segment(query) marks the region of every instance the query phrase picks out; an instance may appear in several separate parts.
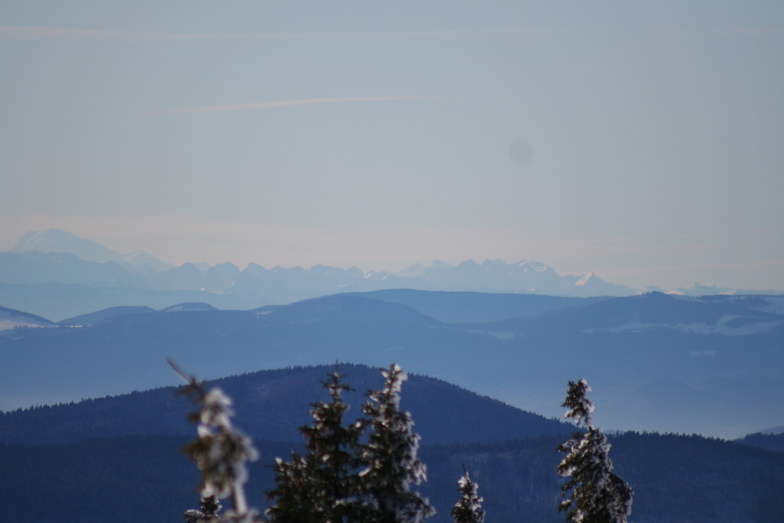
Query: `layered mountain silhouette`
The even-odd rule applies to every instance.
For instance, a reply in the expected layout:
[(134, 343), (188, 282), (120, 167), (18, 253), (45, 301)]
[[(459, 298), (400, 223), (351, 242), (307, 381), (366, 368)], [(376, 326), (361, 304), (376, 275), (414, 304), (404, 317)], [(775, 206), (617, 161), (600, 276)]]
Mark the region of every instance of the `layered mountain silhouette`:
[(16, 310), (0, 307), (0, 332), (7, 330), (28, 327), (54, 327), (54, 323), (42, 317)]
[(559, 416), (565, 383), (583, 377), (596, 386), (596, 398), (604, 406), (596, 421), (606, 429), (652, 430), (736, 437), (781, 424), (784, 417), (784, 296), (744, 296), (684, 297), (657, 293), (617, 298), (552, 298), (533, 295), (509, 295), (392, 290), (368, 293), (336, 295), (243, 311), (218, 310), (208, 305), (190, 303), (158, 310), (138, 307), (109, 309), (36, 328), (17, 328), (0, 335), (0, 395), (4, 409), (71, 401), (176, 384), (177, 378), (164, 362), (169, 355), (201, 377), (213, 378), (264, 369), (341, 362), (360, 363), (380, 367), (396, 362), (415, 373), (434, 376), (547, 417)]
[(176, 267), (143, 252), (120, 254), (96, 243), (61, 230), (50, 230), (26, 233), (13, 248), (0, 253), (0, 305), (58, 320), (117, 306), (146, 306), (158, 309), (181, 302), (206, 302), (218, 308), (248, 309), (271, 304), (285, 304), (304, 299), (342, 292), (364, 292), (383, 289), (406, 288), (425, 290), (519, 293), (565, 296), (622, 296), (637, 293), (635, 289), (606, 282), (593, 274), (561, 276), (551, 267), (535, 261), (509, 263), (499, 260), (487, 260), (481, 263), (470, 260), (454, 265), (436, 261), (429, 266), (418, 264), (397, 273), (366, 271), (353, 267), (348, 269), (319, 265), (311, 267), (267, 268), (251, 263), (244, 270), (228, 262), (212, 266), (201, 263), (187, 263)]
[(598, 394), (605, 407), (599, 420), (605, 428), (690, 432), (735, 437), (783, 423), (784, 393), (781, 387), (784, 303), (781, 296), (743, 295), (693, 297), (656, 293), (610, 297), (623, 291), (592, 276), (559, 276), (551, 267), (535, 262), (467, 261), (455, 266), (439, 262), (391, 274), (323, 266), (267, 269), (251, 263), (244, 271), (231, 264), (168, 266), (141, 252), (129, 258), (66, 232), (53, 230), (27, 235), (12, 250), (0, 253), (0, 344), (0, 409), (71, 401), (174, 384), (176, 379), (165, 364), (166, 356), (173, 356), (204, 377), (212, 378), (256, 370), (341, 361), (384, 366), (395, 360), (416, 372), (442, 378), (548, 417), (558, 415), (563, 386), (569, 380), (584, 377), (599, 385)]
[(124, 255), (111, 250), (95, 242), (58, 229), (49, 229), (44, 231), (31, 231), (23, 235), (17, 242), (15, 246), (4, 252), (13, 253), (35, 252), (48, 253), (66, 253), (71, 254), (84, 261), (101, 262), (114, 262), (133, 267), (139, 267), (157, 270), (166, 270), (175, 266), (162, 261), (147, 253), (140, 251), (130, 253)]

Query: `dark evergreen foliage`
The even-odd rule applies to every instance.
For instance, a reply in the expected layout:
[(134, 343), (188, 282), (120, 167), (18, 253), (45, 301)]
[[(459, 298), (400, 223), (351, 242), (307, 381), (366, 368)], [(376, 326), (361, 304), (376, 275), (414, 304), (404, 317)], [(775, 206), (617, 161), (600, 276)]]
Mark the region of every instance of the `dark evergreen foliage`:
[[(103, 522), (182, 521), (183, 507), (192, 506), (195, 493), (192, 487), (198, 483), (196, 470), (178, 451), (185, 439), (151, 434), (86, 440), (75, 443), (37, 446), (0, 444), (0, 521), (79, 523)], [(629, 433), (608, 438), (613, 442), (613, 455), (622, 466), (621, 472), (635, 487), (635, 522), (688, 521), (696, 523), (779, 522), (784, 509), (784, 454), (715, 439), (692, 436)], [(421, 460), (428, 463), (429, 482), (419, 489), (439, 507), (449, 507), (454, 501), (454, 481), (464, 463), (482, 485), (486, 509), (497, 523), (553, 523), (559, 519), (556, 509), (559, 484), (549, 456), (561, 437), (548, 436), (504, 442), (439, 445), (421, 448)], [(248, 492), (253, 500), (261, 500), (259, 493), (274, 487), (274, 456), (288, 455), (292, 448), (299, 448), (294, 455), (306, 460), (309, 450), (292, 442), (256, 441), (265, 461), (249, 466)], [(95, 400), (84, 404), (102, 407), (98, 413), (73, 418), (71, 424), (88, 423), (95, 427), (126, 415), (121, 408)], [(40, 418), (40, 426), (45, 427), (47, 413), (62, 419), (78, 411), (78, 405), (47, 407), (26, 412)], [(15, 423), (19, 413), (5, 414), (7, 434), (16, 439), (15, 428), (30, 430)], [(501, 418), (473, 430), (493, 432), (504, 423)], [(446, 509), (432, 518), (433, 523), (445, 523), (451, 519)], [(135, 421), (151, 431), (158, 428), (141, 417)], [(307, 467), (304, 463), (291, 469), (294, 478)], [(320, 519), (292, 519), (288, 521), (320, 522)], [(247, 390), (267, 391), (256, 384)], [(45, 492), (47, 503), (40, 503), (40, 493)], [(154, 415), (155, 401), (147, 405)], [(51, 438), (57, 438), (56, 429), (51, 428)], [(282, 377), (292, 370), (280, 371)]]
[(290, 462), (279, 458), (275, 459), (275, 489), (267, 492), (267, 499), (275, 503), (265, 513), (270, 522), (293, 523), (297, 522), (306, 523), (319, 523), (323, 522), (325, 503), (318, 486), (313, 480), (311, 471), (316, 465), (313, 459), (292, 451)]
[(389, 369), (382, 371), (385, 380), (384, 389), (377, 391), (371, 391), (362, 410), (368, 418), (370, 432), (367, 444), (362, 448), (361, 457), (366, 468), (361, 472), (362, 492), (370, 497), (372, 510), (366, 517), (368, 522), (389, 523), (404, 522), (419, 523), (435, 513), (428, 500), (410, 489), (411, 484), (419, 484), (427, 480), (426, 467), (418, 458), (419, 435), (414, 432), (411, 414), (400, 409), (400, 394), (402, 383), (408, 377), (398, 365), (392, 364)]
[[(183, 511), (197, 500), (198, 471), (180, 450), (189, 438), (151, 435), (97, 439), (61, 445), (28, 446), (0, 444), (0, 521), (34, 523), (131, 523), (183, 521)], [(784, 507), (784, 453), (772, 452), (721, 440), (695, 436), (631, 433), (609, 437), (617, 472), (634, 487), (634, 514), (630, 520), (636, 523), (687, 522), (694, 523), (734, 523), (745, 521), (780, 523)], [(564, 439), (560, 435), (515, 441), (477, 444), (423, 445), (419, 458), (428, 465), (428, 482), (419, 488), (439, 511), (428, 523), (452, 523), (449, 511), (456, 501), (455, 479), (463, 473), (463, 464), (479, 484), (489, 522), (497, 523), (557, 523), (564, 519), (557, 511), (560, 481), (553, 471), (553, 449)], [(254, 439), (262, 460), (249, 465), (248, 497), (254, 504), (263, 502), (263, 492), (274, 487), (274, 456), (289, 456), (291, 448), (305, 453), (302, 442), (273, 442)], [(47, 503), (40, 503), (41, 492), (46, 494)]]
[(463, 475), (458, 482), (459, 490), (461, 494), (461, 499), (456, 503), (451, 512), (454, 519), (455, 523), (484, 523), (485, 516), (485, 512), (482, 508), (483, 498), (478, 495), (478, 484), (472, 480), (468, 471), (465, 471)]
[(350, 390), (336, 369), (323, 384), (329, 395), (330, 401), (312, 404), (311, 414), (313, 423), (300, 429), (306, 440), (307, 455), (292, 453), (290, 462), (276, 458), (275, 475), (277, 487), (267, 493), (272, 504), (265, 514), (272, 522), (333, 522), (350, 521), (368, 523), (422, 522), (434, 512), (427, 500), (409, 488), (410, 483), (417, 484), (426, 479), (425, 466), (417, 457), (419, 435), (414, 433), (410, 413), (400, 410), (400, 387), (406, 375), (398, 365), (392, 365), (388, 370), (382, 371), (385, 381), (384, 389), (369, 392), (363, 411), (367, 418), (361, 418), (347, 425), (344, 418), (349, 409), (341, 395)]
[(753, 433), (735, 441), (741, 444), (765, 449), (778, 452), (784, 452), (784, 433), (773, 434)]
[(207, 496), (202, 496), (199, 510), (187, 510), (184, 515), (185, 521), (187, 523), (200, 523), (217, 519), (219, 513), (222, 507), (216, 495), (209, 495)]
[(578, 427), (587, 428), (585, 433), (576, 432), (571, 439), (558, 447), (559, 451), (567, 454), (559, 464), (557, 470), (559, 475), (569, 478), (560, 488), (565, 499), (559, 504), (559, 511), (566, 511), (566, 521), (590, 523), (626, 523), (627, 517), (631, 512), (632, 498), (632, 490), (626, 482), (613, 472), (613, 465), (609, 458), (610, 445), (601, 430), (592, 426), (590, 414), (595, 408), (586, 395), (590, 388), (585, 380), (570, 382), (566, 399), (562, 405), (568, 409), (566, 417), (572, 419)]
[(358, 517), (361, 501), (359, 495), (359, 459), (360, 439), (365, 423), (361, 420), (344, 427), (344, 417), (349, 408), (342, 398), (342, 393), (352, 389), (341, 381), (342, 377), (337, 369), (322, 384), (329, 394), (330, 401), (314, 403), (310, 412), (313, 419), (312, 425), (301, 427), (300, 431), (305, 436), (308, 453), (304, 456), (293, 453), (289, 463), (276, 458), (276, 478), (277, 488), (268, 493), (268, 499), (275, 503), (267, 510), (267, 517), (273, 522), (322, 522), (361, 521)]

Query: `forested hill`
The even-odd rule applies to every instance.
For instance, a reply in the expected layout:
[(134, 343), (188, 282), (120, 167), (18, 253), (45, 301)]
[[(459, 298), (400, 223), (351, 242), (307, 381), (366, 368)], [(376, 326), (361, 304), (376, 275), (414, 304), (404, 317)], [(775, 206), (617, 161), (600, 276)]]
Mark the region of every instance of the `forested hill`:
[[(176, 387), (165, 387), (144, 392), (87, 400), (77, 403), (39, 407), (0, 414), (0, 442), (33, 444), (73, 442), (90, 438), (134, 434), (190, 435), (194, 430), (184, 420), (193, 407), (186, 398), (176, 394)], [(518, 409), (431, 377), (413, 375), (404, 383), (403, 407), (413, 413), (417, 428), (427, 444), (486, 442), (571, 433), (569, 425)], [(263, 371), (219, 379), (209, 384), (221, 388), (234, 398), (239, 424), (255, 437), (270, 440), (294, 441), (299, 438), (298, 427), (307, 422), (310, 403), (324, 399), (326, 395), (320, 384), (336, 366), (323, 365)], [(346, 399), (351, 406), (349, 417), (360, 416), (365, 391), (381, 387), (382, 379), (378, 370), (364, 365), (340, 364), (338, 368), (354, 391), (347, 394)]]
[(735, 440), (739, 443), (772, 451), (784, 453), (784, 432), (774, 434), (770, 433), (758, 433), (750, 434), (741, 439)]
[[(4, 472), (0, 477), (0, 522), (104, 523), (179, 522), (185, 509), (196, 507), (198, 474), (194, 465), (179, 451), (189, 437), (151, 436), (120, 436), (61, 445), (29, 446), (0, 444), (0, 460)], [(780, 523), (784, 508), (784, 455), (732, 443), (693, 436), (630, 434), (611, 438), (611, 455), (617, 471), (632, 485), (635, 495), (631, 521), (635, 523), (687, 522), (694, 523)], [(554, 471), (560, 456), (554, 449), (564, 438), (549, 437), (498, 443), (424, 446), (419, 454), (428, 467), (428, 482), (421, 489), (439, 511), (428, 523), (449, 523), (449, 510), (459, 497), (456, 483), (464, 465), (479, 484), (479, 494), (484, 497), (488, 523), (559, 523), (564, 519), (557, 511), (559, 480)], [(272, 487), (272, 461), (275, 456), (286, 456), (294, 444), (257, 441), (262, 460), (251, 465), (247, 491), (253, 505), (264, 506), (264, 491)]]
[[(0, 500), (0, 521), (79, 523), (106, 522), (122, 523), (182, 521), (183, 510), (197, 506), (197, 469), (179, 450), (196, 432), (182, 420), (190, 409), (184, 397), (173, 397), (171, 388), (71, 405), (33, 409), (2, 416), (5, 434), (15, 433), (26, 443), (0, 443)], [(554, 471), (562, 455), (555, 448), (569, 436), (551, 434), (500, 441), (501, 436), (520, 430), (524, 433), (544, 420), (522, 416), (509, 421), (515, 410), (436, 380), (413, 376), (403, 385), (403, 405), (414, 412), (415, 429), (423, 435), (420, 457), (428, 469), (428, 483), (417, 487), (439, 511), (428, 523), (450, 523), (449, 509), (459, 497), (456, 482), (465, 467), (477, 483), (490, 521), (497, 523), (554, 523), (564, 520), (556, 509), (561, 481)], [(611, 437), (611, 456), (617, 472), (634, 488), (633, 523), (688, 521), (694, 523), (780, 522), (784, 507), (784, 454), (721, 440), (692, 436), (629, 433)], [(265, 507), (264, 491), (273, 488), (272, 465), (276, 456), (288, 457), (290, 449), (302, 449), (303, 440), (295, 428), (302, 422), (309, 422), (306, 404), (324, 398), (318, 382), (332, 366), (255, 373), (214, 382), (236, 397), (237, 424), (254, 438), (262, 459), (251, 465), (247, 491), (252, 505)], [(345, 364), (346, 381), (358, 388), (379, 386), (375, 370)], [(51, 441), (78, 440), (70, 443), (31, 445), (36, 430)], [(274, 442), (260, 437), (275, 432), (289, 440)], [(458, 443), (438, 443), (449, 430)], [(482, 435), (484, 442), (467, 443), (473, 433)], [(564, 430), (555, 421), (540, 427)], [(118, 434), (103, 438), (90, 438), (106, 431)], [(139, 433), (168, 431), (177, 435)]]

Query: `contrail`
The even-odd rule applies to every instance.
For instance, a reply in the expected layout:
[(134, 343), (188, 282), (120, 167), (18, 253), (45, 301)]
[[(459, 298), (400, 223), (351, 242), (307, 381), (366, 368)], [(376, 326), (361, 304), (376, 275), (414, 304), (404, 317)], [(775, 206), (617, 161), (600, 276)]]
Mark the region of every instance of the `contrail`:
[(254, 34), (228, 33), (172, 33), (145, 31), (128, 31), (100, 30), (60, 27), (22, 27), (0, 26), (0, 40), (51, 40), (112, 41), (189, 41), (210, 40), (223, 41), (240, 40), (345, 39), (408, 38), (433, 37), (438, 38), (456, 38), (514, 35), (517, 31), (499, 30), (492, 31), (458, 30), (432, 30), (408, 32), (330, 33), (258, 33)]
[(169, 110), (151, 113), (146, 114), (187, 114), (247, 110), (276, 108), (305, 105), (335, 103), (358, 102), (387, 101), (408, 101), (429, 99), (428, 97), (418, 96), (413, 97), (364, 97), (342, 98), (324, 98), (280, 101), (211, 106), (197, 108)]

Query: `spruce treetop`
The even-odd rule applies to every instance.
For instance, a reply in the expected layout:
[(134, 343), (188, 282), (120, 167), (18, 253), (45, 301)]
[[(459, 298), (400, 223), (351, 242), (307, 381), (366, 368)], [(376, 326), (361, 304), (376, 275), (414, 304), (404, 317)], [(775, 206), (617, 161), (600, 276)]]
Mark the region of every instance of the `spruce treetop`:
[(464, 474), (458, 481), (459, 490), (462, 495), (461, 499), (456, 503), (451, 512), (454, 519), (455, 523), (484, 523), (485, 513), (482, 509), (483, 498), (478, 495), (478, 484), (472, 480), (468, 471), (464, 471)]
[(592, 390), (585, 379), (582, 379), (577, 382), (569, 381), (569, 386), (566, 399), (561, 406), (568, 409), (564, 417), (572, 419), (578, 427), (581, 423), (587, 427), (592, 426), (591, 414), (594, 410), (594, 405), (586, 396), (587, 392)]
[(587, 430), (583, 433), (577, 432), (566, 442), (558, 447), (559, 451), (566, 454), (557, 467), (557, 474), (568, 479), (562, 486), (561, 490), (564, 500), (559, 503), (559, 511), (566, 512), (566, 522), (597, 523), (626, 523), (632, 507), (632, 489), (623, 479), (613, 472), (613, 464), (609, 457), (610, 445), (602, 431), (592, 425), (590, 415), (594, 408), (585, 395), (590, 389), (585, 379), (578, 382), (569, 382), (567, 397), (562, 406), (567, 407), (566, 417), (572, 419), (577, 426), (584, 426)]

